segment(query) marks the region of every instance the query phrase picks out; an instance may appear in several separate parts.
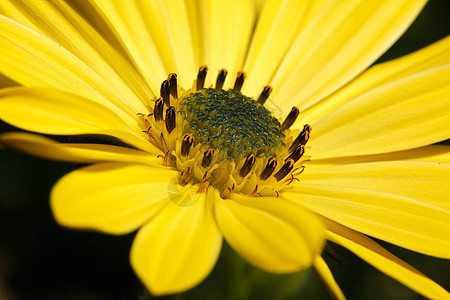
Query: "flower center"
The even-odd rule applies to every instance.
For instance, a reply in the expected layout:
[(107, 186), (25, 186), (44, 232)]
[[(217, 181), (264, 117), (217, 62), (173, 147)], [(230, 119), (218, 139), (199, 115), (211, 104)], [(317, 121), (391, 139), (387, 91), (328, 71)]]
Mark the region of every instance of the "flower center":
[(294, 107), (282, 124), (263, 106), (272, 90), (269, 86), (265, 86), (257, 101), (240, 93), (245, 77), (244, 72), (239, 72), (233, 89), (226, 90), (222, 88), (227, 72), (223, 69), (219, 71), (215, 87), (204, 88), (207, 66), (200, 68), (194, 88), (186, 91), (177, 86), (177, 76), (171, 73), (161, 86), (161, 97), (155, 100), (153, 112), (147, 115), (142, 115), (144, 131), (148, 136), (150, 141), (164, 153), (161, 157), (165, 165), (177, 169), (180, 173), (176, 180), (179, 185), (196, 187), (197, 192), (205, 191), (208, 186), (212, 186), (220, 191), (222, 197), (226, 198), (232, 193), (238, 193), (250, 196), (278, 196), (304, 169), (303, 163), (308, 160), (300, 160), (304, 155), (305, 149), (311, 130), (311, 125), (305, 125), (302, 130), (290, 130), (291, 125), (295, 122), (299, 113), (298, 108)]
[(278, 120), (269, 114), (271, 113), (264, 106), (252, 99), (244, 95), (239, 91), (208, 88), (189, 95), (180, 102), (180, 112), (188, 124), (187, 129), (194, 136), (196, 141), (201, 144), (221, 151), (225, 151), (228, 157), (235, 160), (243, 156), (253, 153), (258, 157), (262, 156), (273, 157), (285, 147), (284, 141), (285, 135)]

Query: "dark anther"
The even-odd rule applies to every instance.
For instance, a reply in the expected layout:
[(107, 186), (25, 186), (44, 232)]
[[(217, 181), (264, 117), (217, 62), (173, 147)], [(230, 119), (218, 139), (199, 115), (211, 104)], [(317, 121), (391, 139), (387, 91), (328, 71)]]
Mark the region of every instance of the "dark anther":
[(216, 80), (216, 84), (215, 88), (218, 89), (222, 89), (224, 82), (228, 72), (227, 71), (226, 69), (220, 69)]
[(209, 167), (213, 157), (214, 151), (212, 148), (208, 148), (204, 153), (204, 155), (202, 161), (202, 167), (207, 168), (205, 167)]
[(187, 156), (189, 153), (191, 147), (194, 142), (194, 137), (193, 135), (188, 133), (183, 136), (183, 138), (181, 146), (181, 155), (183, 156)]
[(274, 157), (270, 159), (269, 159), (266, 166), (262, 172), (261, 171), (260, 178), (262, 180), (266, 180), (271, 176), (275, 169), (277, 165), (277, 161), (275, 157)]
[(165, 122), (166, 128), (169, 133), (171, 133), (175, 127), (176, 125), (175, 121), (176, 115), (175, 108), (172, 106), (170, 106), (166, 111)]
[(296, 162), (302, 157), (305, 151), (305, 146), (303, 145), (299, 145), (290, 155), (288, 158), (293, 159), (295, 163)]
[(292, 171), (293, 168), (295, 163), (293, 159), (287, 158), (289, 159), (286, 159), (284, 164), (281, 168), (274, 176), (274, 178), (278, 181), (279, 181), (284, 178), (287, 174)]
[(289, 149), (290, 152), (294, 151), (299, 145), (306, 145), (307, 141), (308, 142), (312, 128), (309, 124), (305, 124), (303, 129), (299, 134), (297, 137), (293, 142)]
[(208, 68), (207, 66), (203, 66), (199, 68), (199, 71), (197, 77), (197, 81), (196, 90), (198, 91), (202, 89), (203, 89), (205, 80), (207, 74)]
[(265, 86), (257, 101), (261, 104), (264, 105), (264, 104), (270, 95), (272, 91), (272, 87), (270, 86)]
[(163, 98), (164, 102), (168, 108), (170, 105), (170, 85), (168, 80), (164, 80), (161, 85), (160, 92), (161, 97)]
[(255, 162), (256, 162), (256, 158), (254, 154), (249, 154), (246, 159), (239, 173), (239, 174), (241, 177), (245, 177), (251, 170)]
[(176, 99), (178, 99), (177, 84), (177, 75), (175, 73), (171, 73), (170, 75), (169, 73), (168, 79), (170, 86), (170, 94)]
[(237, 76), (233, 90), (238, 91), (240, 91), (244, 82), (245, 77), (246, 77), (245, 73), (241, 71), (240, 70), (237, 74)]
[(286, 130), (289, 129), (296, 120), (300, 112), (298, 108), (294, 106), (291, 110), (289, 114), (284, 121), (281, 126), (282, 130)]
[(161, 121), (163, 118), (163, 114), (164, 102), (163, 98), (158, 98), (155, 103), (154, 110), (154, 115), (155, 121)]

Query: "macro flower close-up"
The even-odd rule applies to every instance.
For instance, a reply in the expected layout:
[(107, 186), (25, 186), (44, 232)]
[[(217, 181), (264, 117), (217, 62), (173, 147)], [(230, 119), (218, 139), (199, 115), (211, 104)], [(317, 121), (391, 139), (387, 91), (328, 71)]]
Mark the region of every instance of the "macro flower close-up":
[(450, 259), (450, 147), (442, 142), (450, 139), (450, 36), (400, 58), (373, 64), (396, 42), (417, 17), (428, 1), (420, 0), (222, 1), (90, 0), (4, 0), (0, 2), (0, 120), (21, 130), (0, 134), (0, 147), (52, 160), (76, 163), (77, 167), (57, 181), (50, 193), (50, 208), (57, 223), (65, 227), (117, 235), (135, 234), (130, 253), (131, 268), (152, 296), (182, 293), (200, 284), (213, 270), (225, 243), (252, 265), (269, 273), (286, 274), (313, 268), (336, 299), (345, 298), (324, 257), (340, 262), (330, 243), (342, 246), (382, 272), (428, 299), (450, 299), (449, 293), (443, 287), (384, 248), (380, 241), (439, 259)]

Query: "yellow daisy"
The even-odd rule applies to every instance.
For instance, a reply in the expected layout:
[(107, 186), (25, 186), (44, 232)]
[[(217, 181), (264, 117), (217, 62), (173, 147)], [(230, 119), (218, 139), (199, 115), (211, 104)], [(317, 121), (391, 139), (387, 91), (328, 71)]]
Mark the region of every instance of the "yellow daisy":
[(244, 259), (265, 270), (282, 273), (298, 271), (313, 265), (337, 298), (344, 298), (320, 254), (326, 239), (340, 244), (390, 276), (429, 298), (450, 298), (444, 289), (376, 243), (369, 236), (424, 254), (442, 258), (450, 258), (450, 162), (449, 147), (431, 144), (450, 138), (450, 37), (400, 59), (369, 67), (402, 34), (424, 6), (425, 0), (371, 1), (265, 1), (260, 8), (251, 1), (124, 1), (100, 0), (78, 1), (33, 1), (3, 0), (0, 4), (0, 70), (3, 80), (18, 85), (0, 91), (0, 118), (18, 128), (50, 135), (109, 135), (110, 144), (62, 143), (32, 133), (10, 133), (1, 135), (2, 145), (46, 158), (94, 164), (65, 175), (52, 190), (51, 204), (56, 220), (62, 225), (120, 235), (138, 230), (131, 252), (131, 263), (142, 281), (154, 295), (182, 292), (196, 285), (210, 273), (220, 252), (223, 237)]

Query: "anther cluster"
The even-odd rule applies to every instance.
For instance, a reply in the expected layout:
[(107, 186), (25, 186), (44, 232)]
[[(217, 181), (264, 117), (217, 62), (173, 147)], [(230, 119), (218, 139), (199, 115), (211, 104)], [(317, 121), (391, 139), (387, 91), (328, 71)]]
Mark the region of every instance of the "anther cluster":
[(191, 94), (184, 98), (180, 104), (180, 111), (188, 125), (187, 131), (191, 133), (195, 136), (196, 141), (215, 149), (225, 151), (230, 159), (241, 157), (252, 153), (258, 156), (266, 156), (271, 157), (276, 155), (279, 150), (285, 146), (284, 142), (285, 135), (278, 120), (269, 114), (271, 113), (262, 105), (256, 101), (244, 95), (239, 91), (231, 89), (227, 91), (220, 89), (207, 88)]

